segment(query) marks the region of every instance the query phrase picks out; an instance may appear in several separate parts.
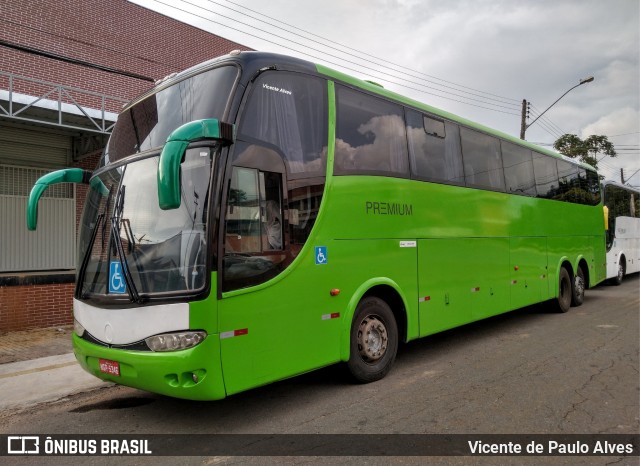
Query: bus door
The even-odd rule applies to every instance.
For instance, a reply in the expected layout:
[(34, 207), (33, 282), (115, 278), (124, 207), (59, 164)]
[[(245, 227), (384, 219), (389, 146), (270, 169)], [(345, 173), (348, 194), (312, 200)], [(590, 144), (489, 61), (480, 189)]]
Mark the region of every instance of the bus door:
[(319, 191), (311, 186), (299, 190), (309, 195), (304, 203), (298, 198), (297, 189), (287, 190), (286, 176), (282, 159), (275, 151), (253, 144), (238, 143), (242, 156), (236, 158), (228, 185), (225, 212), (224, 250), (222, 264), (222, 298), (219, 302), (219, 322), (222, 364), (227, 394), (236, 392), (301, 373), (339, 360), (340, 324), (339, 313), (328, 291), (331, 266), (324, 251), (308, 248), (305, 256), (300, 256), (303, 245), (296, 241), (298, 230), (311, 228), (319, 207), (312, 199)]

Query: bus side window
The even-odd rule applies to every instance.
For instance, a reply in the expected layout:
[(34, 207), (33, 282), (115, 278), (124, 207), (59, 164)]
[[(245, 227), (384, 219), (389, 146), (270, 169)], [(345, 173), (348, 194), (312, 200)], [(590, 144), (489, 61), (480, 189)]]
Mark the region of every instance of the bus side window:
[(411, 109), (406, 109), (407, 134), (412, 173), (415, 178), (440, 182), (464, 184), (464, 178), (460, 148), (458, 126), (423, 115)]
[(580, 183), (578, 167), (564, 160), (556, 160), (559, 181), (557, 194), (554, 198), (558, 200), (575, 203), (588, 204), (588, 192), (580, 190)]
[(501, 145), (506, 186), (506, 192), (511, 193), (532, 196), (536, 196), (536, 183), (535, 183), (531, 150), (505, 141), (501, 141)]
[(533, 151), (533, 163), (536, 185), (537, 197), (542, 198), (553, 198), (558, 189), (558, 177), (556, 159)]
[(223, 263), (224, 272), (223, 279), (223, 291), (227, 291), (256, 285), (268, 280), (276, 275), (283, 269), (285, 262), (282, 186), (282, 174), (267, 172), (252, 168), (234, 167), (229, 192), (226, 212), (225, 251)]
[(409, 170), (406, 134), (403, 109), (400, 105), (342, 86), (336, 86), (337, 107), (335, 153), (335, 175), (377, 175), (401, 177), (408, 177)]
[(501, 191), (505, 191), (505, 185), (500, 143), (498, 139), (483, 133), (463, 127), (460, 130), (466, 186)]

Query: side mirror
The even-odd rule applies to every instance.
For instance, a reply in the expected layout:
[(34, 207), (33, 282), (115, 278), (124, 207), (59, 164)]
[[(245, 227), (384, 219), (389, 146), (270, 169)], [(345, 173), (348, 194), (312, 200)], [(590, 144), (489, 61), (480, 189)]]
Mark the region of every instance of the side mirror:
[(44, 191), (51, 185), (61, 183), (73, 183), (88, 184), (93, 172), (76, 168), (69, 168), (56, 171), (47, 174), (38, 179), (34, 185), (30, 193), (27, 205), (27, 228), (32, 231), (36, 230), (37, 224), (38, 206), (38, 202)]
[(235, 126), (215, 119), (205, 119), (189, 122), (179, 127), (170, 134), (161, 152), (157, 175), (159, 205), (161, 209), (166, 210), (179, 208), (181, 201), (181, 187), (180, 166), (183, 160), (187, 148), (190, 143), (203, 140), (214, 140), (226, 145), (233, 143), (235, 134)]

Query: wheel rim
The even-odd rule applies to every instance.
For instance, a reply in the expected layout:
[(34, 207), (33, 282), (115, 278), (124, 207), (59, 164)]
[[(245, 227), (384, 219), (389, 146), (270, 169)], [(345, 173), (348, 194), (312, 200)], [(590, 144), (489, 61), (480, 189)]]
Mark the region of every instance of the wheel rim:
[(371, 315), (364, 318), (359, 325), (357, 342), (360, 356), (366, 362), (372, 363), (377, 361), (385, 356), (388, 345), (388, 334), (387, 329), (383, 321), (376, 316)]
[(618, 270), (617, 278), (620, 282), (621, 281), (624, 275), (624, 268), (622, 263), (619, 263)]

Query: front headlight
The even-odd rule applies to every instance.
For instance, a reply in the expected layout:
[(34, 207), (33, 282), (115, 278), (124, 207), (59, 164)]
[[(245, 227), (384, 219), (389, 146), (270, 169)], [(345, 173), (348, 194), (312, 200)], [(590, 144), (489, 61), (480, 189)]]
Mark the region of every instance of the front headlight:
[(146, 343), (151, 350), (155, 352), (171, 351), (175, 351), (190, 348), (195, 346), (202, 342), (206, 337), (207, 333), (203, 331), (189, 331), (185, 332), (180, 332), (157, 335), (145, 339)]
[(86, 330), (85, 329), (75, 318), (74, 320), (74, 331), (78, 337), (82, 337), (84, 334)]

